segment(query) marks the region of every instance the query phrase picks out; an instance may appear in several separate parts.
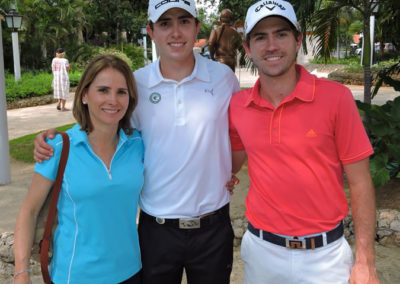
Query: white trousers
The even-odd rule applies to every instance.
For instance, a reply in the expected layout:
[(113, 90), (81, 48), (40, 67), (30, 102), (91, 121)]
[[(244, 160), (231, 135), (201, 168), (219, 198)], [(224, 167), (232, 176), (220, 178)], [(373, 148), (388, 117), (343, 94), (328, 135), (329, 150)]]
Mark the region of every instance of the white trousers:
[(353, 256), (351, 248), (344, 237), (325, 246), (312, 250), (290, 249), (267, 242), (248, 231), (243, 236), (241, 247), (241, 256), (244, 262), (244, 284), (336, 284), (349, 283), (350, 275), (353, 264)]

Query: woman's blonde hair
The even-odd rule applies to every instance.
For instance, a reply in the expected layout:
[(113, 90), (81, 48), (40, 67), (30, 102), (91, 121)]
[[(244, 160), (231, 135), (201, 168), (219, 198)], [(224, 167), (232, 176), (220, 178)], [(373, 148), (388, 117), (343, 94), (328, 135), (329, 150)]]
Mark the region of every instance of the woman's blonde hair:
[(73, 115), (81, 127), (81, 130), (85, 130), (89, 134), (93, 129), (93, 125), (91, 121), (87, 105), (84, 105), (82, 99), (88, 90), (90, 85), (101, 71), (107, 68), (112, 68), (120, 72), (125, 78), (129, 95), (129, 102), (127, 110), (124, 116), (119, 122), (118, 130), (122, 128), (127, 135), (131, 135), (133, 130), (130, 121), (130, 117), (137, 104), (138, 99), (137, 92), (136, 83), (131, 69), (125, 61), (113, 55), (104, 54), (96, 57), (89, 63), (78, 84), (75, 94), (73, 105)]

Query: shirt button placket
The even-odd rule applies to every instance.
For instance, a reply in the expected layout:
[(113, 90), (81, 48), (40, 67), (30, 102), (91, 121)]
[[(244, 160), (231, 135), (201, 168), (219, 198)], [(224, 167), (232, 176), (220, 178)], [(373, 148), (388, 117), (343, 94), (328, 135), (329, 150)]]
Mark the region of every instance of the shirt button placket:
[(175, 107), (176, 121), (176, 125), (183, 125), (185, 124), (185, 120), (184, 107), (183, 93), (181, 85), (175, 85), (174, 91), (175, 93)]
[(281, 112), (280, 108), (278, 108), (274, 110), (272, 114), (271, 133), (271, 144), (279, 144), (280, 142), (279, 136), (280, 134), (279, 127), (280, 127), (279, 123), (280, 117), (280, 112)]

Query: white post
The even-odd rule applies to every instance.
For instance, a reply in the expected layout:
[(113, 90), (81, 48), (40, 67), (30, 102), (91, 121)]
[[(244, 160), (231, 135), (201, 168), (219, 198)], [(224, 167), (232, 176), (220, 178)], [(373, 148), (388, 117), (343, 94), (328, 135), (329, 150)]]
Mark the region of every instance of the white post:
[(362, 41), (361, 54), (361, 58), (360, 65), (363, 65), (363, 59), (364, 45), (364, 36), (363, 34)]
[(153, 40), (152, 42), (152, 60), (154, 63), (157, 59), (158, 58), (156, 45), (155, 44)]
[(7, 113), (7, 109), (5, 89), (4, 65), (2, 36), (1, 19), (0, 22), (0, 185), (10, 184), (11, 180), (10, 166), (9, 145), (8, 136)]
[(373, 63), (373, 57), (375, 52), (374, 39), (374, 32), (375, 20), (375, 16), (373, 15), (371, 16), (370, 17), (370, 29), (371, 51), (370, 63), (371, 67)]
[(12, 42), (13, 50), (14, 66), (14, 70), (15, 82), (17, 82), (21, 80), (20, 61), (19, 52), (18, 33), (13, 31), (12, 34)]
[(144, 52), (145, 64), (147, 64), (147, 39), (145, 34), (143, 37), (143, 46)]

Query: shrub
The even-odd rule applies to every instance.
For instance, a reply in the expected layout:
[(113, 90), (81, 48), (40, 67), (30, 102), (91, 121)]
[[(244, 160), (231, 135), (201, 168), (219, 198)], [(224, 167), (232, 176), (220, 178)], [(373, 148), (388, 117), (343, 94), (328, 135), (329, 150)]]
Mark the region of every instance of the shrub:
[(132, 61), (126, 54), (119, 50), (114, 48), (99, 48), (94, 52), (92, 57), (103, 54), (110, 54), (118, 57), (123, 60), (132, 68), (133, 64)]
[(132, 70), (136, 70), (144, 66), (144, 51), (142, 47), (131, 45), (133, 44), (129, 44), (125, 46), (123, 52), (130, 58), (132, 62), (132, 67), (131, 65)]
[(40, 96), (48, 94), (53, 91), (51, 85), (52, 79), (52, 74), (42, 73), (35, 75), (31, 73), (24, 73), (21, 77), (21, 81), (17, 82), (14, 81), (14, 75), (7, 75), (6, 80), (6, 98), (9, 102), (17, 100), (34, 96)]
[[(51, 85), (53, 77), (51, 73), (42, 72), (35, 74), (35, 72), (24, 72), (21, 77), (21, 81), (17, 82), (14, 81), (14, 75), (10, 74), (6, 74), (6, 100), (10, 102), (21, 99), (37, 96), (41, 96), (49, 94), (53, 92)], [(81, 74), (80, 70), (75, 70), (69, 74), (71, 86), (76, 86), (80, 78)]]
[(393, 101), (388, 101), (382, 106), (366, 104), (359, 101), (357, 101), (357, 106), (365, 113), (368, 118), (364, 123), (368, 131), (371, 143), (374, 149), (374, 154), (371, 159), (370, 163), (372, 176), (375, 187), (379, 187), (387, 183), (391, 179), (398, 177), (400, 170), (400, 97), (396, 97)]

